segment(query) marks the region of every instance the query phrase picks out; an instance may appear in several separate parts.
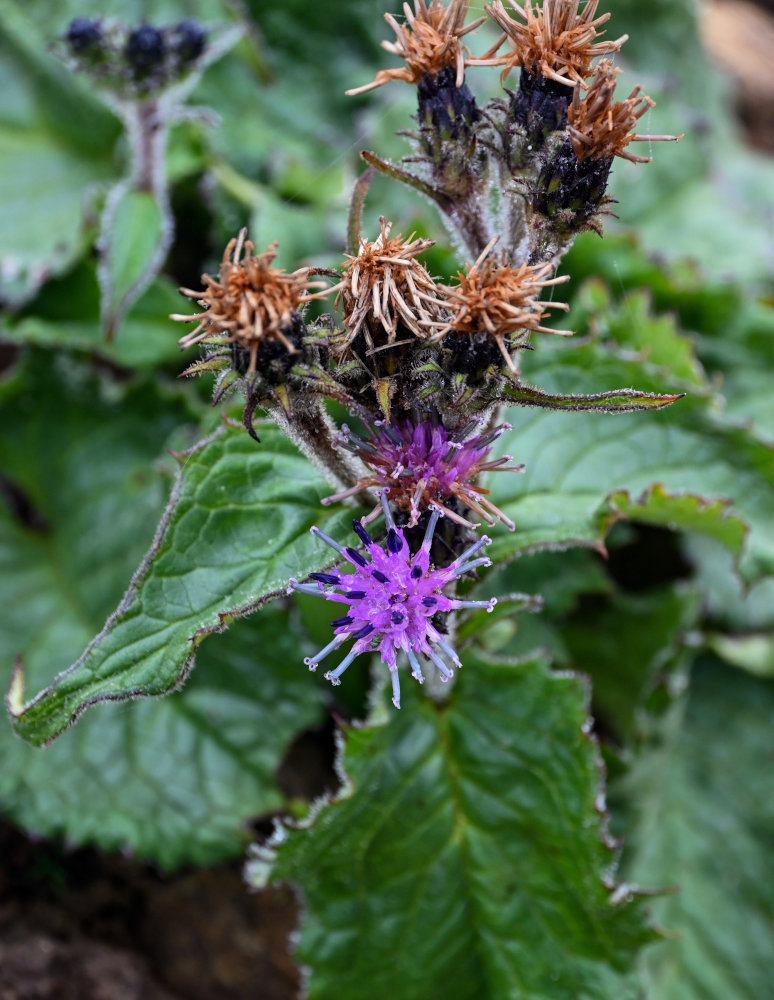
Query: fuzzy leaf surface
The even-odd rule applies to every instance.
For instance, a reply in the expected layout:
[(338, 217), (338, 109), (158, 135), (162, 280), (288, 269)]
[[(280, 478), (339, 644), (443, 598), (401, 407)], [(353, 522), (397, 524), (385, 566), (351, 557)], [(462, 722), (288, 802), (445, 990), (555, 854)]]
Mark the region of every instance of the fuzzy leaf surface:
[[(774, 534), (770, 513), (774, 506), (774, 450), (741, 427), (724, 420), (721, 409), (711, 399), (688, 397), (657, 413), (607, 416), (591, 413), (574, 414), (571, 431), (561, 413), (513, 408), (508, 415), (514, 429), (501, 437), (497, 447), (527, 466), (521, 476), (491, 476), (492, 498), (517, 524), (517, 532), (499, 536), (490, 551), (494, 559), (522, 549), (525, 538), (530, 547), (571, 544), (565, 514), (574, 515), (574, 540), (584, 544), (599, 544), (618, 510), (652, 523), (709, 533), (738, 553), (745, 528), (750, 529), (740, 567), (748, 580), (774, 572)], [(553, 391), (595, 390), (600, 384), (651, 379), (647, 367), (590, 344), (550, 349), (542, 342), (540, 361), (530, 360), (526, 375)]]
[(632, 849), (627, 875), (676, 887), (679, 891), (653, 903), (659, 925), (679, 932), (645, 955), (650, 990), (647, 996), (664, 1000), (756, 1000), (771, 993), (771, 885), (774, 878), (771, 845), (774, 835), (774, 798), (771, 794), (771, 717), (774, 710), (774, 684), (728, 668), (710, 657), (695, 666), (689, 694), (667, 720), (659, 739), (641, 759), (618, 791), (630, 803), (631, 819), (625, 834)]
[[(29, 830), (113, 849), (129, 848), (168, 867), (185, 862), (207, 863), (238, 852), (244, 843), (244, 821), (284, 804), (274, 777), (280, 758), (299, 729), (317, 722), (320, 709), (317, 688), (299, 660), (297, 635), (288, 627), (286, 612), (267, 607), (232, 632), (214, 638), (198, 652), (196, 673), (184, 690), (169, 697), (101, 707), (44, 752), (17, 739), (7, 721), (0, 727), (0, 795), (4, 813)], [(16, 429), (0, 443), (0, 686), (8, 688), (14, 656), (22, 651), (28, 683), (36, 688), (50, 681), (53, 664), (75, 659), (120, 599), (132, 571), (142, 557), (152, 527), (163, 511), (171, 476), (153, 466), (173, 430), (192, 417), (184, 392), (100, 378), (62, 355), (54, 362), (42, 352), (31, 352), (29, 362), (0, 380), (0, 417)]]
[(87, 707), (95, 702), (163, 694), (180, 685), (191, 669), (197, 645), (205, 635), (226, 627), (230, 620), (284, 591), (290, 576), (302, 577), (331, 563), (327, 548), (308, 533), (312, 523), (324, 524), (328, 532), (343, 535), (352, 512), (329, 514), (318, 504), (327, 487), (305, 457), (272, 426), (261, 428), (262, 442), (259, 447), (240, 429), (226, 427), (179, 458), (179, 469), (172, 497), (153, 543), (123, 599), (98, 636), (72, 666), (58, 675), (50, 686), (15, 712), (14, 725), (19, 735), (38, 745), (52, 741)]
[[(470, 652), (448, 705), (439, 708), (406, 684), (406, 706), (383, 726), (347, 729), (343, 765), (350, 782), (337, 801), (323, 807), (309, 829), (287, 831), (277, 850), (271, 881), (288, 880), (300, 886), (306, 904), (297, 957), (311, 969), (308, 989), (311, 1000), (336, 995), (343, 1000), (395, 996), (401, 999), (507, 997), (522, 1000), (622, 1000), (639, 995), (629, 970), (639, 946), (652, 938), (638, 903), (630, 897), (611, 902), (613, 850), (604, 842), (602, 781), (596, 747), (587, 733), (586, 690), (575, 676), (552, 674), (542, 659), (510, 665), (485, 662)], [(265, 875), (260, 859), (253, 874)]]

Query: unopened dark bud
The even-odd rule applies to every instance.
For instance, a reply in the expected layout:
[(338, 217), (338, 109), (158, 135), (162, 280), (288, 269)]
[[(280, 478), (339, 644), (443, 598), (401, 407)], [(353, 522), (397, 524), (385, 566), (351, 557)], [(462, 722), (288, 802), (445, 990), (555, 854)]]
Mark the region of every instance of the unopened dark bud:
[[(253, 369), (259, 372), (268, 385), (280, 385), (286, 382), (291, 369), (303, 357), (302, 348), (307, 329), (300, 313), (293, 313), (289, 324), (282, 329), (284, 342), (274, 337), (270, 337), (261, 341), (253, 358)], [(236, 340), (230, 343), (232, 368), (240, 375), (248, 374), (251, 366), (251, 351), (248, 347)], [(287, 343), (293, 347), (292, 353), (288, 348)]]
[(480, 118), (480, 113), (472, 93), (464, 82), (458, 88), (456, 84), (456, 69), (450, 66), (443, 69), (437, 74), (424, 74), (417, 85), (417, 91), (419, 112), (418, 119), (420, 126), (432, 128), (444, 139), (457, 139), (459, 135)]
[(161, 69), (165, 58), (167, 48), (163, 32), (155, 26), (144, 24), (130, 32), (125, 46), (125, 55), (134, 75), (138, 79), (144, 78)]
[(537, 73), (529, 72), (526, 68), (522, 68), (518, 90), (513, 95), (511, 101), (511, 113), (514, 121), (524, 128), (529, 142), (537, 146), (552, 132), (564, 130), (567, 124), (568, 107), (573, 95), (572, 89), (566, 85)]
[(70, 24), (65, 35), (65, 39), (71, 51), (75, 55), (85, 54), (101, 46), (103, 35), (101, 25), (99, 21), (87, 18), (76, 18)]
[(183, 62), (190, 62), (195, 60), (203, 53), (206, 46), (206, 34), (199, 24), (191, 20), (183, 20), (172, 29), (170, 40), (171, 46)]

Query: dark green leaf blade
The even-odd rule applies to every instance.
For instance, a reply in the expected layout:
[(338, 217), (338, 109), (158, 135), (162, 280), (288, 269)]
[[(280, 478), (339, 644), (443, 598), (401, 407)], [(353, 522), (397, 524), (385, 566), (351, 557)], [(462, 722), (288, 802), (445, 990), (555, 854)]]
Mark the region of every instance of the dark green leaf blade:
[(100, 701), (162, 694), (181, 685), (191, 668), (198, 643), (208, 634), (222, 629), (231, 618), (248, 612), (284, 590), (291, 575), (301, 578), (331, 562), (323, 545), (309, 534), (310, 525), (324, 522), (329, 533), (344, 533), (352, 512), (332, 514), (318, 505), (327, 488), (308, 461), (272, 425), (261, 429), (262, 442), (259, 447), (240, 429), (226, 426), (179, 458), (180, 467), (170, 503), (152, 545), (121, 604), (79, 659), (27, 705), (20, 705), (17, 696), (11, 707), (16, 731), (32, 743), (43, 745), (58, 736), (86, 707)]
[[(541, 659), (514, 665), (486, 663), (469, 652), (450, 703), (442, 708), (408, 689), (405, 707), (383, 727), (347, 730), (344, 768), (351, 781), (338, 801), (323, 808), (308, 829), (287, 831), (278, 846), (270, 879), (298, 883), (307, 902), (297, 957), (311, 969), (308, 987), (311, 1000), (336, 995), (343, 1000), (398, 995), (403, 1000), (425, 1000), (430, 996), (467, 1000), (477, 997), (570, 1000), (637, 997), (637, 985), (627, 973), (639, 946), (653, 938), (630, 891), (613, 888), (614, 851), (605, 839), (599, 758), (588, 730), (586, 691), (577, 678), (552, 673)], [(252, 874), (265, 878), (266, 855), (258, 852)]]
[(139, 700), (129, 704), (103, 706), (99, 713), (90, 713), (45, 752), (15, 738), (7, 725), (0, 736), (3, 762), (0, 790), (4, 813), (28, 830), (49, 836), (66, 836), (70, 843), (99, 845), (103, 850), (130, 850), (169, 869), (186, 863), (209, 864), (240, 854), (245, 847), (247, 821), (287, 805), (274, 777), (286, 748), (301, 729), (319, 723), (321, 710), (317, 686), (297, 657), (297, 637), (289, 627), (287, 613), (272, 606), (204, 646), (197, 655), (197, 669), (185, 689), (166, 698)]
[[(490, 552), (495, 559), (531, 547), (573, 544), (600, 545), (618, 502), (633, 516), (654, 523), (705, 532), (727, 544), (738, 557), (745, 527), (750, 528), (740, 566), (747, 580), (774, 572), (774, 533), (770, 513), (774, 505), (774, 450), (743, 428), (724, 419), (715, 400), (688, 396), (672, 406), (652, 414), (620, 414), (614, 418), (592, 413), (575, 413), (570, 431), (563, 415), (544, 410), (513, 409), (508, 416), (515, 428), (501, 436), (497, 447), (527, 466), (523, 476), (496, 475), (491, 477), (492, 499), (517, 525), (516, 533), (498, 536)], [(643, 367), (592, 344), (543, 350), (540, 359), (530, 358), (530, 377), (556, 391), (595, 390), (600, 384), (649, 378)], [(621, 488), (641, 500), (625, 501)]]
[(662, 1000), (756, 1000), (771, 993), (771, 886), (774, 879), (771, 844), (774, 839), (774, 798), (771, 793), (771, 718), (774, 707), (774, 685), (727, 668), (714, 659), (706, 659), (696, 665), (688, 695), (667, 720), (663, 732), (618, 791), (627, 798), (633, 814), (626, 833), (633, 846), (628, 868), (632, 876), (675, 886), (679, 891), (653, 904), (660, 924), (679, 933), (645, 956), (652, 996)]

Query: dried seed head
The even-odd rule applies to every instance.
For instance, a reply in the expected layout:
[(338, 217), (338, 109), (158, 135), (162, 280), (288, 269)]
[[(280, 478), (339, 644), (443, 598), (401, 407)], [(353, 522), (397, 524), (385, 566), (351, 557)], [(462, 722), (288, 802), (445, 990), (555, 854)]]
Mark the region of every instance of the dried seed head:
[(537, 0), (525, 0), (523, 8), (513, 0), (508, 3), (522, 19), (524, 24), (510, 16), (501, 0), (496, 0), (493, 4), (484, 8), (501, 29), (512, 45), (510, 52), (489, 62), (494, 65), (503, 65), (502, 81), (515, 66), (524, 66), (529, 72), (535, 72), (569, 86), (581, 85), (590, 73), (592, 60), (596, 57), (617, 52), (629, 36), (624, 35), (616, 40), (595, 42), (596, 37), (604, 33), (598, 30), (610, 17), (609, 13), (594, 17), (599, 0), (588, 0), (581, 9), (582, 0), (543, 0), (542, 6), (537, 6)]
[(336, 301), (344, 313), (345, 338), (336, 346), (340, 357), (346, 356), (360, 333), (364, 333), (368, 354), (407, 342), (398, 338), (398, 325), (415, 337), (426, 338), (430, 332), (428, 326), (437, 321), (440, 316), (436, 285), (426, 269), (417, 259), (418, 255), (435, 244), (432, 240), (417, 238), (412, 234), (405, 242), (400, 234), (390, 238), (391, 224), (380, 216), (380, 234), (373, 243), (361, 238), (358, 255), (348, 255), (342, 268), (343, 278)]
[(573, 331), (546, 328), (540, 323), (550, 308), (568, 309), (566, 303), (539, 302), (541, 289), (568, 281), (570, 276), (549, 277), (554, 267), (549, 263), (535, 265), (523, 264), (515, 268), (509, 263), (506, 254), (496, 255), (492, 252), (496, 238), (488, 244), (473, 266), (466, 264), (465, 272), (458, 272), (456, 285), (438, 287), (452, 315), (444, 323), (435, 325), (439, 328), (434, 338), (439, 339), (451, 331), (473, 335), (484, 335), (494, 339), (511, 371), (515, 369), (506, 341), (513, 347), (518, 345), (519, 339), (514, 343), (511, 334), (528, 334), (532, 331), (569, 336)]
[(278, 342), (289, 353), (296, 353), (296, 348), (288, 337), (301, 306), (312, 299), (323, 297), (334, 290), (321, 281), (309, 280), (310, 268), (302, 268), (290, 273), (271, 267), (276, 255), (276, 243), (272, 244), (260, 255), (254, 255), (255, 244), (246, 240), (246, 229), (242, 229), (238, 238), (230, 241), (225, 250), (218, 279), (204, 274), (205, 290), (199, 291), (181, 288), (181, 293), (197, 301), (204, 311), (190, 315), (174, 314), (169, 318), (180, 321), (197, 321), (197, 327), (179, 339), (182, 350), (213, 336), (221, 336), (223, 343), (235, 343), (248, 352), (249, 362), (246, 374), (255, 374), (256, 359), (259, 348), (268, 341)]
[[(484, 434), (471, 434), (476, 428), (475, 422), (456, 434), (449, 432), (437, 421), (425, 420), (416, 423), (406, 420), (390, 425), (380, 421), (367, 437), (361, 437), (344, 425), (340, 434), (340, 446), (359, 457), (370, 472), (347, 491), (323, 499), (326, 505), (374, 488), (387, 489), (392, 505), (408, 516), (408, 527), (415, 527), (425, 509), (433, 507), (458, 524), (470, 528), (478, 527), (449, 507), (455, 500), (491, 525), (500, 520), (513, 531), (515, 524), (488, 499), (489, 490), (475, 483), (479, 475), (493, 471), (522, 472), (524, 467), (509, 465), (513, 458), (508, 455), (489, 459), (490, 446), (511, 425), (503, 424)], [(377, 517), (381, 509), (378, 505), (364, 520), (365, 524)]]
[(452, 0), (447, 8), (441, 0), (431, 0), (429, 7), (425, 0), (414, 0), (414, 12), (406, 2), (403, 6), (406, 19), (405, 25), (400, 25), (390, 13), (385, 14), (385, 19), (395, 32), (396, 42), (382, 42), (383, 49), (405, 60), (406, 66), (379, 71), (371, 83), (346, 91), (349, 96), (362, 93), (381, 86), (392, 80), (402, 80), (416, 85), (424, 75), (434, 76), (447, 67), (454, 67), (456, 71), (456, 86), (461, 86), (468, 61), (461, 37), (475, 29), (487, 19), (483, 16), (467, 25), (464, 24), (470, 0)]
[(613, 102), (617, 71), (610, 60), (601, 60), (595, 68), (594, 76), (585, 98), (581, 100), (580, 87), (576, 87), (572, 101), (568, 108), (568, 133), (578, 160), (593, 159), (612, 159), (615, 155), (637, 163), (650, 161), (651, 157), (637, 156), (624, 148), (632, 141), (675, 141), (681, 137), (666, 135), (640, 135), (633, 132), (637, 122), (655, 103), (650, 97), (640, 94), (640, 86), (635, 87), (627, 99), (619, 102)]

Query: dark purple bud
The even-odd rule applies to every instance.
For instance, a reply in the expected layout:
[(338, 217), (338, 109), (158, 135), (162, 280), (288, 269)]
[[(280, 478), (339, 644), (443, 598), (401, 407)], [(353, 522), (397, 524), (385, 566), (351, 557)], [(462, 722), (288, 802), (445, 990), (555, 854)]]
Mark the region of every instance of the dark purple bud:
[(414, 579), (419, 579), (422, 575), (422, 570), (419, 565), (415, 565), (411, 571), (411, 577)]
[(69, 46), (72, 53), (80, 54), (97, 47), (103, 40), (102, 30), (99, 21), (86, 18), (76, 18), (70, 24), (65, 35), (65, 39)]
[(374, 542), (364, 527), (358, 519), (353, 519), (353, 529), (361, 541), (366, 545), (372, 545)]
[(370, 625), (366, 625), (355, 633), (352, 633), (352, 638), (356, 640), (360, 639), (365, 637), (374, 631), (374, 626)]
[(336, 575), (325, 573), (312, 573), (308, 575), (311, 579), (324, 584), (329, 584), (338, 585), (340, 582), (340, 578)]
[(353, 620), (350, 616), (345, 616), (334, 620), (330, 622), (331, 627), (336, 627), (345, 626), (351, 624)]
[(360, 600), (366, 597), (366, 591), (355, 591), (351, 591), (346, 594), (347, 599), (351, 601), (354, 600)]
[(437, 603), (437, 598), (431, 597), (427, 597), (423, 598), (422, 603), (425, 607), (434, 607)]
[(393, 624), (398, 624), (402, 623), (405, 617), (404, 614), (399, 611), (393, 611), (391, 615), (391, 620)]
[(389, 583), (389, 578), (385, 574), (378, 570), (373, 570), (372, 575), (376, 580), (384, 584)]
[(152, 25), (144, 24), (132, 31), (129, 35), (125, 49), (125, 56), (135, 76), (141, 78), (150, 74), (153, 70), (161, 68), (166, 52), (166, 45), (164, 36), (161, 30)]
[(395, 529), (390, 528), (388, 532), (388, 538), (387, 543), (389, 552), (394, 555), (400, 553), (403, 547), (403, 541)]
[(367, 565), (367, 561), (365, 559), (358, 551), (351, 547), (347, 547), (345, 550), (348, 556), (359, 566), (364, 567)]
[(184, 20), (175, 26), (172, 33), (171, 40), (172, 47), (176, 50), (182, 60), (187, 62), (195, 60), (203, 53), (206, 43), (206, 36), (204, 30), (193, 20)]

